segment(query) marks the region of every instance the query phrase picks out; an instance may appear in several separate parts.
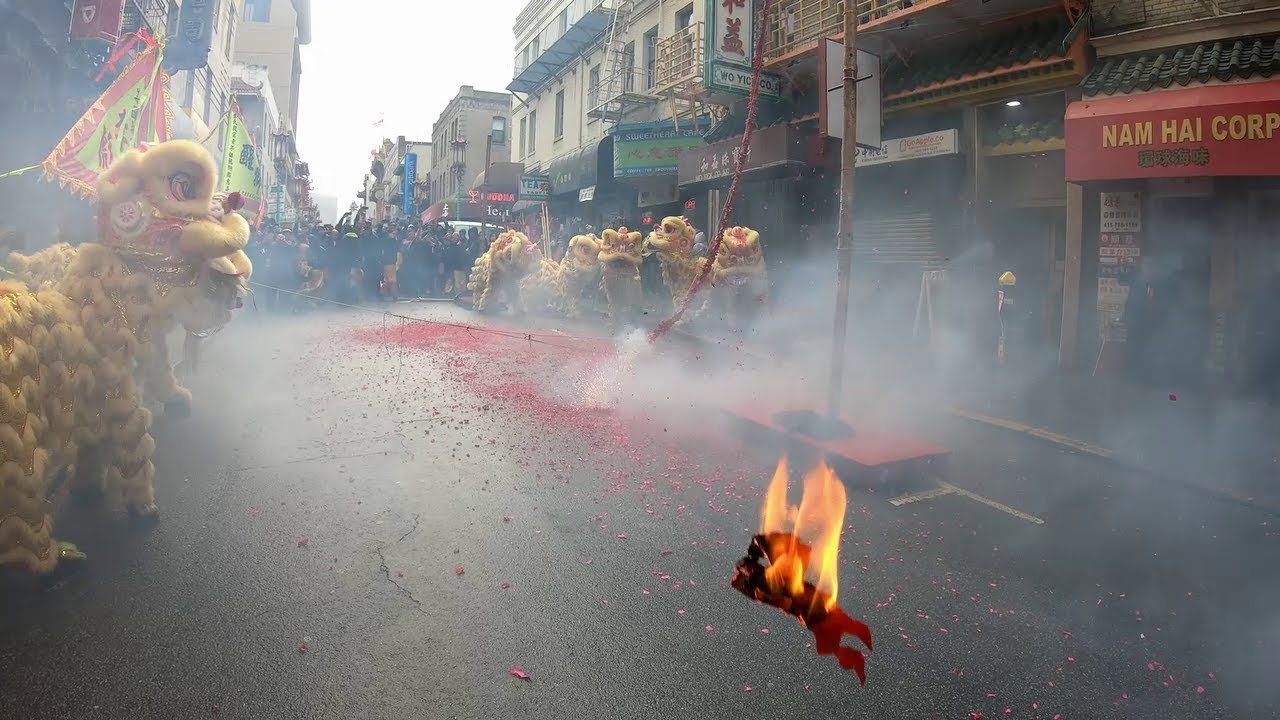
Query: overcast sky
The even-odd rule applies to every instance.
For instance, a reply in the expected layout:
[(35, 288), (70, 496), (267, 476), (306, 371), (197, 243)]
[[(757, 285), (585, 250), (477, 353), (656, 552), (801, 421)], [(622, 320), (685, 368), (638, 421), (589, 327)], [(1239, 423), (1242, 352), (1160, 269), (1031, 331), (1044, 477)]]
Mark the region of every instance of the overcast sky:
[[(303, 47), (298, 129), (299, 154), (310, 166), (315, 194), (338, 196), (340, 215), (353, 200), (369, 167), (371, 150), (385, 137), (430, 141), (432, 124), (462, 84), (502, 93), (512, 77), (514, 53), (513, 27), (516, 14), (529, 0), (362, 0), (352, 3), (329, 0), (313, 0), (312, 43)], [(372, 126), (381, 114), (386, 118), (381, 128)]]

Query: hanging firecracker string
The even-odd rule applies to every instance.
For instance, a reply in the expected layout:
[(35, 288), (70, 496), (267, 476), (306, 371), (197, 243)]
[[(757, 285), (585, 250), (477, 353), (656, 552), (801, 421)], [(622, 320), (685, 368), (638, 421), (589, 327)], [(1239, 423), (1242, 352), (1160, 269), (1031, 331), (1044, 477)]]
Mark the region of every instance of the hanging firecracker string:
[(693, 299), (708, 280), (733, 208), (750, 148), (751, 140), (755, 129), (761, 79), (769, 25), (767, 21), (771, 0), (763, 0), (761, 5), (759, 29), (757, 33), (752, 61), (752, 75), (748, 100), (748, 109), (743, 136), (737, 152), (734, 174), (719, 217), (717, 227), (709, 247), (705, 263), (672, 316), (660, 322), (649, 334), (649, 339), (652, 343), (669, 331), (683, 316), (691, 304)]

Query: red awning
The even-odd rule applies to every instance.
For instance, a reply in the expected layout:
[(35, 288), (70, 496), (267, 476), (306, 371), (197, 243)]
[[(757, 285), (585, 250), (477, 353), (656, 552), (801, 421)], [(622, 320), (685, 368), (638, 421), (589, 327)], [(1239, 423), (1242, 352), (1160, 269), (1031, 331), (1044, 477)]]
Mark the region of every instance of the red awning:
[(1280, 175), (1280, 79), (1262, 82), (1226, 84), (1077, 101), (1068, 106), (1066, 117), (1066, 180), (1074, 182), (1152, 178), (1157, 177), (1262, 176)]

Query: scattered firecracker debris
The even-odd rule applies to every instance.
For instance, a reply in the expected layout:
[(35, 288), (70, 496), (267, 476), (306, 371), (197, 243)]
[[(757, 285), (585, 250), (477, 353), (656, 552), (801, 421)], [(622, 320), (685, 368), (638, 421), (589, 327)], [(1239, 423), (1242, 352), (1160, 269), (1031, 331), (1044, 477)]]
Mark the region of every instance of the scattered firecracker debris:
[(970, 720), (983, 720), (984, 714), (980, 712), (974, 711), (970, 713)]
[(306, 654), (309, 650), (308, 646), (305, 642), (298, 645), (297, 650), (299, 654)]
[(671, 549), (662, 549), (660, 552), (661, 555), (669, 555), (675, 552)]
[(397, 571), (397, 576), (402, 578), (406, 576), (405, 575), (404, 571), (400, 570), (402, 571)]
[(513, 520), (513, 516), (509, 515), (504, 515), (502, 519), (503, 519), (504, 522), (509, 522)]
[(1173, 393), (1169, 393), (1168, 397), (1170, 401), (1176, 401), (1177, 399), (1177, 395)]
[(624, 533), (620, 533), (615, 536), (619, 539), (627, 539), (627, 535)]
[(517, 665), (511, 668), (511, 675), (524, 680), (531, 681), (532, 679), (530, 674)]
[(500, 584), (500, 588), (504, 590), (510, 588), (510, 583), (508, 582), (503, 582)]
[(309, 537), (304, 536), (297, 539), (297, 547), (305, 547), (309, 545)]
[(215, 715), (220, 713), (222, 708), (220, 704), (214, 703), (209, 708), (211, 714), (215, 714)]
[(459, 566), (455, 568), (455, 575), (460, 576), (464, 575), (465, 571), (463, 567)]

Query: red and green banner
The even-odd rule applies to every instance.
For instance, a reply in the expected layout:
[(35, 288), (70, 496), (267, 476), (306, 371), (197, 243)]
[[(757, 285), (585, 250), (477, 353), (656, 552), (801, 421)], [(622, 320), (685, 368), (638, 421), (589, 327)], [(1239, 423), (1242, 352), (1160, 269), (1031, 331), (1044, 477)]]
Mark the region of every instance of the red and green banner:
[(46, 177), (88, 199), (96, 198), (96, 182), (116, 158), (145, 143), (162, 142), (171, 139), (171, 113), (167, 101), (169, 77), (162, 71), (160, 48), (150, 47), (137, 55), (111, 85), (89, 108), (41, 164)]

